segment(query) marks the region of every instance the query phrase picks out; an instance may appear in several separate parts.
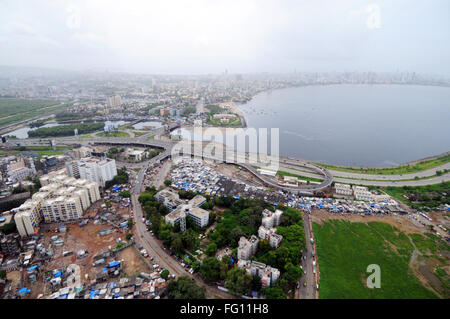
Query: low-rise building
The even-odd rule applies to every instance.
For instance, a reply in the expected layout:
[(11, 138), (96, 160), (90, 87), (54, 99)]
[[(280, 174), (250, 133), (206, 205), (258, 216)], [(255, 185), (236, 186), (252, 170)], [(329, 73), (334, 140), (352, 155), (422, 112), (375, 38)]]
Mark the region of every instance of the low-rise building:
[(335, 183), (335, 190), (336, 194), (341, 195), (351, 196), (353, 193), (353, 191), (350, 185), (346, 184)]
[(261, 283), (263, 288), (269, 287), (274, 284), (280, 275), (280, 271), (277, 269), (260, 262), (254, 261), (242, 260), (238, 260), (238, 267), (246, 270), (249, 274), (254, 275), (258, 275), (261, 279)]

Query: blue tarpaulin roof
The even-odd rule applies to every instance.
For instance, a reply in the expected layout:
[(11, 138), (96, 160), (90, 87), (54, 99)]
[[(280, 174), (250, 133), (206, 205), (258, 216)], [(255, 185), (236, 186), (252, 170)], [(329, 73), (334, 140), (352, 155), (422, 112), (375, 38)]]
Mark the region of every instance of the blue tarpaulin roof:
[(54, 278), (60, 277), (62, 274), (61, 270), (59, 270), (54, 276)]
[(274, 201), (273, 205), (276, 206), (279, 204), (275, 202)]
[(112, 261), (114, 262), (109, 263), (108, 268), (115, 267), (121, 264), (117, 261)]
[(37, 265), (35, 265), (29, 268), (28, 267), (28, 271), (31, 271), (37, 268)]
[(25, 287), (19, 290), (19, 295), (23, 295), (30, 292), (30, 289), (29, 289)]

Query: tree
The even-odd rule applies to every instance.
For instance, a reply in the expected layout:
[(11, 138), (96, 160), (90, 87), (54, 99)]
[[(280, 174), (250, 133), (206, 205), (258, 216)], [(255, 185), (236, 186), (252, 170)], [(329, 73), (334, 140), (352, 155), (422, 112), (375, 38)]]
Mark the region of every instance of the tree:
[(213, 282), (218, 280), (221, 279), (221, 264), (216, 258), (212, 257), (206, 257), (208, 258), (203, 259), (202, 265), (200, 269), (200, 274), (205, 280), (209, 282)]
[(254, 291), (260, 291), (262, 287), (261, 278), (256, 274), (255, 273), (252, 277), (251, 288)]
[(164, 181), (164, 183), (167, 187), (171, 185), (172, 183), (172, 181), (167, 179)]
[(170, 273), (169, 272), (167, 269), (164, 269), (161, 273), (161, 275), (160, 275), (163, 279), (167, 280), (169, 276)]
[(247, 273), (244, 269), (238, 268), (236, 267), (229, 271), (227, 275), (225, 283), (225, 287), (229, 289), (233, 293), (236, 295), (242, 295), (246, 293), (250, 290), (252, 281), (252, 276)]
[(176, 281), (171, 281), (168, 285), (168, 299), (205, 299), (205, 292), (206, 290), (204, 286), (199, 286), (187, 276), (180, 276)]
[(5, 279), (7, 275), (7, 274), (6, 270), (0, 270), (0, 279)]
[(131, 197), (131, 193), (128, 191), (123, 191), (119, 193), (119, 196), (126, 198), (130, 198)]
[(258, 255), (260, 254), (262, 255), (271, 250), (272, 250), (272, 246), (271, 248), (269, 241), (265, 239), (258, 241)]
[(287, 297), (281, 288), (277, 287), (267, 287), (265, 290), (265, 294), (267, 299), (287, 299)]
[(293, 265), (292, 263), (288, 263), (285, 267), (286, 270), (284, 274), (283, 273), (283, 277), (289, 284), (290, 282), (290, 289), (294, 289), (296, 284), (303, 273), (303, 270), (298, 266)]
[(130, 233), (127, 233), (126, 235), (126, 239), (129, 240), (134, 236)]
[(209, 256), (214, 256), (217, 251), (217, 245), (214, 243), (210, 243), (207, 247), (205, 251), (205, 254)]
[(179, 236), (178, 236), (174, 238), (171, 243), (170, 248), (176, 252), (176, 253), (180, 255), (184, 253), (184, 248), (182, 240)]

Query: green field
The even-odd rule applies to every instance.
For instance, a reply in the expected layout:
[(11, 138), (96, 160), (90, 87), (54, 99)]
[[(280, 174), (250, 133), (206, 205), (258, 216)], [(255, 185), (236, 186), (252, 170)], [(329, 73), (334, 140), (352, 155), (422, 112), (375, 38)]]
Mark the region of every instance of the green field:
[(444, 183), (422, 186), (414, 186), (392, 187), (388, 187), (382, 188), (385, 192), (396, 199), (401, 201), (410, 206), (417, 209), (422, 207), (435, 208), (442, 204), (450, 204), (450, 197), (447, 195), (450, 194), (450, 182), (444, 182)]
[[(423, 286), (413, 273), (409, 266), (411, 255), (414, 249), (407, 235), (389, 224), (377, 222), (361, 223), (355, 223), (339, 220), (330, 220), (321, 225), (314, 223), (313, 228), (316, 239), (317, 254), (320, 273), (319, 292), (319, 297), (326, 299), (332, 298), (339, 299), (364, 299), (377, 298), (398, 299), (437, 298), (435, 294)], [(366, 284), (367, 277), (371, 274), (366, 273), (367, 265), (378, 264), (381, 270), (381, 288), (368, 288)]]
[(450, 154), (432, 159), (423, 161), (413, 164), (403, 165), (391, 168), (356, 168), (339, 166), (329, 165), (331, 164), (315, 163), (317, 164), (331, 170), (341, 171), (348, 172), (365, 174), (386, 175), (401, 175), (414, 173), (425, 170), (437, 167), (450, 162)]
[(103, 137), (107, 136), (110, 137), (129, 137), (129, 134), (125, 132), (119, 131), (111, 131), (106, 133), (104, 132), (96, 133), (96, 136)]
[(59, 101), (53, 100), (29, 100), (25, 99), (5, 98), (0, 98), (0, 112), (1, 116), (0, 123), (0, 127), (6, 126), (14, 123), (29, 119), (34, 117), (46, 115), (50, 114), (55, 113), (66, 108), (68, 104), (63, 104)]
[(138, 137), (146, 134), (149, 132), (145, 132), (133, 131), (133, 132), (135, 136), (136, 137)]
[(324, 180), (316, 178), (315, 178), (303, 176), (295, 174), (289, 172), (281, 171), (277, 171), (277, 174), (282, 177), (287, 176), (296, 177), (299, 179), (308, 181), (321, 182)]

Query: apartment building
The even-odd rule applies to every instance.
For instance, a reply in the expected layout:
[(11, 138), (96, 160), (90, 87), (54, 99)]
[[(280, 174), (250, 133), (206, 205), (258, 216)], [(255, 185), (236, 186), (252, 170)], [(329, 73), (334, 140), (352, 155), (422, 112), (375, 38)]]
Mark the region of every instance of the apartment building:
[(170, 212), (174, 211), (176, 208), (184, 203), (183, 200), (180, 199), (178, 194), (174, 192), (169, 189), (163, 189), (154, 196), (155, 199), (163, 204), (168, 208)]
[(36, 233), (38, 229), (39, 224), (43, 221), (47, 223), (67, 221), (78, 219), (82, 217), (85, 210), (89, 208), (92, 203), (100, 199), (99, 187), (97, 183), (88, 180), (78, 179), (65, 175), (65, 168), (41, 177), (41, 182), (42, 186), (39, 192), (35, 193), (32, 197), (19, 207), (14, 210), (16, 212), (14, 219), (20, 236), (26, 237)]
[(269, 287), (274, 284), (280, 275), (280, 271), (277, 269), (260, 262), (254, 261), (242, 260), (238, 260), (238, 267), (246, 270), (249, 274), (254, 275), (258, 275), (261, 279), (262, 288)]
[(66, 167), (68, 175), (75, 178), (79, 178), (84, 179), (95, 182), (104, 188), (106, 182), (112, 180), (117, 174), (117, 170), (115, 161), (114, 159), (87, 157), (89, 158), (83, 158), (79, 160), (71, 161), (66, 163)]
[(73, 149), (73, 151), (77, 159), (79, 159), (91, 156), (92, 150), (92, 149), (88, 147), (83, 146), (78, 148)]
[(367, 187), (357, 186), (353, 186), (353, 193), (356, 200), (368, 201), (372, 201), (373, 199), (373, 194), (369, 191)]
[(262, 213), (262, 226), (269, 229), (279, 225), (281, 221), (281, 217), (283, 213), (283, 211), (279, 210), (274, 211), (276, 212), (271, 212), (270, 210), (266, 209), (264, 209)]
[(259, 239), (254, 235), (253, 235), (248, 239), (242, 236), (239, 241), (238, 246), (238, 259), (241, 260), (248, 260), (251, 256), (255, 254), (257, 250)]
[(267, 228), (262, 225), (261, 225), (258, 230), (258, 236), (260, 239), (264, 239), (269, 241), (271, 247), (276, 248), (278, 248), (283, 238), (283, 236), (276, 233), (276, 228)]
[(168, 189), (165, 189), (155, 194), (155, 199), (162, 203), (170, 209), (170, 213), (165, 216), (166, 223), (170, 223), (173, 225), (180, 223), (180, 227), (183, 232), (186, 228), (186, 224), (185, 220), (187, 216), (191, 217), (195, 225), (201, 228), (207, 226), (209, 222), (209, 212), (199, 207), (207, 200), (202, 195), (198, 195), (183, 204), (183, 201), (179, 198), (178, 194)]
[(335, 190), (336, 194), (340, 195), (351, 196), (353, 193), (353, 191), (350, 185), (346, 184), (335, 183)]

